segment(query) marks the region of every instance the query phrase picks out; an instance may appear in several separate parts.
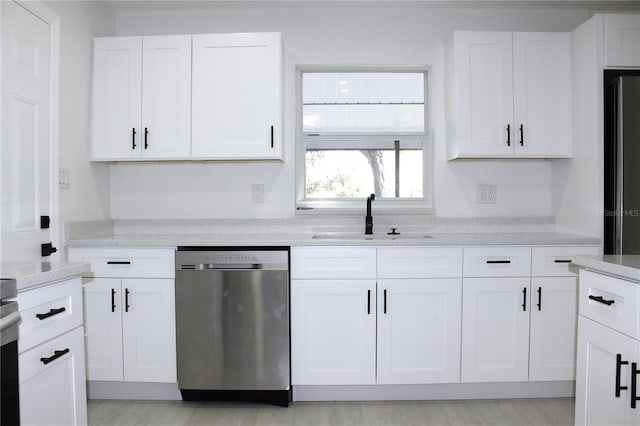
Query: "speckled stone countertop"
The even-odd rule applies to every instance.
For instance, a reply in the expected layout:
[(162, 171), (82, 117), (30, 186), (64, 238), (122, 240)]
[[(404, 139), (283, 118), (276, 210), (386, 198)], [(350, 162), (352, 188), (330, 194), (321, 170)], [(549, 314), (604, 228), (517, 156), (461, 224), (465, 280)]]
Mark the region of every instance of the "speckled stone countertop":
[(636, 281), (640, 284), (640, 255), (594, 255), (590, 256), (576, 256), (571, 259), (573, 263), (583, 268), (618, 276), (625, 279)]
[[(374, 236), (364, 236), (364, 217), (334, 217), (248, 220), (244, 219), (200, 220), (125, 220), (71, 223), (67, 228), (66, 245), (73, 246), (169, 247), (184, 246), (351, 246), (358, 245), (381, 246), (498, 245), (591, 245), (601, 243), (598, 237), (554, 232), (553, 218), (439, 218), (391, 215), (374, 218)], [(391, 228), (397, 228), (400, 236), (387, 235)]]
[(90, 270), (90, 264), (85, 262), (0, 262), (0, 278), (12, 278), (16, 280), (17, 290), (19, 292), (46, 284), (78, 276)]

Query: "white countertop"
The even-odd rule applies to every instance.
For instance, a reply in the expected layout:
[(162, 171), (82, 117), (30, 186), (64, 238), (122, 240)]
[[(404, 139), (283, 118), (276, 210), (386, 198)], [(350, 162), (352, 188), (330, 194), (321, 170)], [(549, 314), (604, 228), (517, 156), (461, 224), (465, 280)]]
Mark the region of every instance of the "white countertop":
[(523, 233), (455, 233), (427, 234), (431, 238), (422, 238), (423, 234), (405, 234), (395, 238), (384, 233), (376, 234), (370, 240), (363, 235), (348, 233), (336, 233), (327, 238), (327, 233), (319, 233), (320, 238), (314, 238), (314, 234), (145, 234), (97, 236), (67, 240), (67, 246), (102, 246), (147, 247), (204, 246), (306, 246), (310, 245), (325, 246), (349, 246), (354, 245), (393, 246), (498, 245), (586, 245), (599, 244), (600, 239), (588, 236), (547, 232)]
[(79, 275), (90, 270), (90, 264), (85, 262), (0, 262), (0, 278), (12, 278), (16, 280), (17, 290), (19, 292), (48, 283), (59, 281)]
[(591, 256), (576, 256), (571, 259), (573, 263), (583, 268), (618, 276), (622, 278), (640, 282), (640, 255), (593, 255)]

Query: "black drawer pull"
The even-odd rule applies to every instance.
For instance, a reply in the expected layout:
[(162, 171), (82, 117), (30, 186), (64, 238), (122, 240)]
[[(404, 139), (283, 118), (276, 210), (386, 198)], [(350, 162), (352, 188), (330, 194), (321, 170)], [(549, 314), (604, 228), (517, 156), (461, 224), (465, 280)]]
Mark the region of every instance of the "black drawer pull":
[(621, 367), (624, 365), (628, 365), (628, 361), (622, 361), (622, 354), (616, 354), (616, 363), (615, 386), (615, 396), (619, 398), (622, 390), (626, 390), (629, 388), (626, 386), (621, 386)]
[(383, 293), (383, 313), (386, 314), (387, 312), (387, 290), (385, 289)]
[(270, 130), (271, 148), (274, 148), (274, 126), (272, 126), (271, 125)]
[(637, 367), (637, 363), (632, 363), (631, 372), (631, 408), (636, 410), (637, 401), (640, 401), (640, 396), (637, 396), (637, 377), (640, 373), (640, 371)]
[(507, 140), (506, 142), (507, 146), (510, 146), (511, 139), (510, 136), (510, 124), (507, 124), (506, 130), (507, 136)]
[(587, 297), (591, 300), (593, 300), (606, 305), (609, 306), (615, 303), (615, 300), (609, 300), (605, 299), (601, 296), (596, 296), (590, 295)]
[(136, 136), (136, 132), (135, 128), (132, 128), (132, 150), (135, 150), (136, 148), (136, 144), (135, 140)]
[(115, 296), (116, 292), (114, 288), (112, 288), (111, 291), (111, 312), (115, 312), (116, 307), (115, 300)]
[(70, 348), (66, 348), (63, 350), (54, 350), (54, 354), (50, 357), (44, 357), (40, 358), (40, 361), (45, 365), (46, 365), (57, 359), (70, 352)]
[(541, 311), (542, 303), (542, 287), (538, 287), (537, 291), (538, 297), (538, 301), (537, 305), (538, 311)]
[(486, 263), (489, 264), (510, 264), (511, 262), (511, 260), (487, 260)]
[(130, 305), (129, 304), (129, 296), (130, 292), (129, 289), (125, 289), (125, 312), (129, 312)]
[(36, 316), (39, 320), (43, 320), (47, 318), (51, 317), (66, 311), (66, 307), (63, 307), (55, 309), (50, 309), (50, 311), (46, 313), (42, 314), (36, 314)]
[(554, 262), (557, 263), (571, 263), (571, 260), (563, 259), (555, 259)]
[(370, 314), (371, 312), (371, 294), (371, 290), (368, 290), (367, 293), (367, 314)]
[(131, 261), (107, 261), (107, 264), (110, 265), (130, 265), (131, 263)]
[(523, 295), (523, 303), (522, 305), (523, 311), (526, 311), (527, 292), (527, 288), (525, 287), (524, 286), (522, 291)]

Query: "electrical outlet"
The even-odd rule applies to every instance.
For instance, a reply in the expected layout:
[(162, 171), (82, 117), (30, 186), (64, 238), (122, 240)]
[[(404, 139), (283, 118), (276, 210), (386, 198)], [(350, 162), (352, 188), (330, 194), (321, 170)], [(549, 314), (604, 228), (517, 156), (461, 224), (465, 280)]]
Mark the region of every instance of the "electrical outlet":
[(477, 203), (482, 204), (496, 204), (497, 194), (497, 185), (479, 184), (477, 186)]
[(252, 203), (255, 204), (264, 204), (264, 184), (252, 184)]
[(67, 168), (59, 168), (59, 176), (58, 180), (59, 180), (58, 184), (60, 190), (66, 190), (70, 189), (70, 170)]

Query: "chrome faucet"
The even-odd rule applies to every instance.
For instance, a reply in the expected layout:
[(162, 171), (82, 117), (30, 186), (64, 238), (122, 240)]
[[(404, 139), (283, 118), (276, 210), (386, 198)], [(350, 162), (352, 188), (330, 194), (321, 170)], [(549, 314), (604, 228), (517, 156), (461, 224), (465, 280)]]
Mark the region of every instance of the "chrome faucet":
[(375, 194), (371, 194), (367, 199), (366, 209), (365, 226), (365, 235), (372, 235), (373, 233), (373, 222), (371, 212), (371, 202), (376, 199), (375, 198)]

